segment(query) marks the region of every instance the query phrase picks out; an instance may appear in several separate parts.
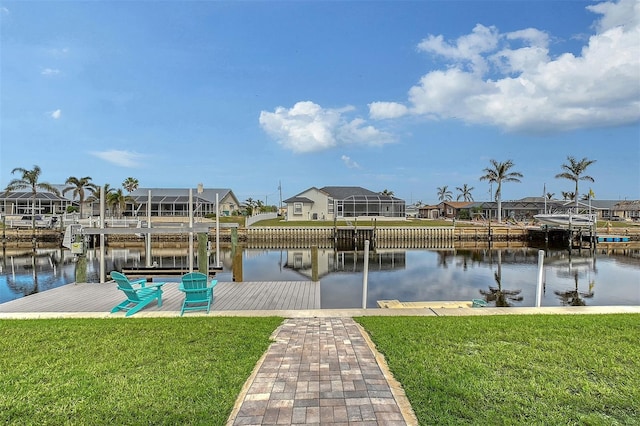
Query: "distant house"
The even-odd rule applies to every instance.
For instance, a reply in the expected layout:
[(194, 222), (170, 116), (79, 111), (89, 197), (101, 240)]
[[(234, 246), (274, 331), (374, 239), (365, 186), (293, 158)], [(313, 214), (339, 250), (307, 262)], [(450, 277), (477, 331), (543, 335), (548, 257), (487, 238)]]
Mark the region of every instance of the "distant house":
[(471, 202), (462, 202), (444, 201), (437, 205), (440, 212), (440, 216), (446, 218), (450, 219), (459, 217), (461, 210), (473, 203)]
[[(575, 209), (575, 200), (550, 200), (543, 197), (526, 197), (521, 199), (502, 201), (502, 215), (503, 219), (511, 218), (518, 220), (532, 220), (534, 215), (546, 213), (563, 212)], [(581, 213), (591, 213), (596, 215), (598, 219), (603, 220), (617, 219), (619, 220), (640, 218), (640, 201), (598, 200), (578, 201), (578, 208)], [(485, 219), (490, 218), (497, 218), (497, 202), (489, 202), (472, 202), (465, 206), (458, 211), (467, 210), (471, 218), (475, 218), (481, 216)]]
[[(149, 202), (149, 194), (151, 198), (151, 216), (189, 216), (189, 189), (165, 188), (139, 188), (128, 194), (134, 202), (128, 202), (123, 214), (127, 216), (146, 216)], [(199, 189), (193, 188), (192, 193), (193, 211), (195, 216), (203, 216), (217, 213), (221, 216), (228, 216), (239, 210), (240, 204), (237, 198), (230, 189)], [(99, 214), (99, 203), (93, 203), (94, 214)], [(216, 208), (216, 195), (218, 195), (218, 208)]]
[(312, 187), (284, 201), (286, 205), (286, 217), (287, 221), (306, 220), (330, 220), (346, 218), (374, 217), (387, 218), (405, 218), (405, 201), (396, 197), (371, 191), (361, 187), (329, 186), (320, 189)]
[[(33, 194), (29, 192), (12, 191), (8, 192), (0, 191), (0, 212), (3, 216), (16, 215), (31, 215), (34, 210), (34, 201)], [(65, 212), (67, 207), (74, 204), (70, 199), (63, 196), (59, 196), (49, 192), (43, 191), (38, 191), (35, 197), (35, 212), (37, 215), (50, 214), (61, 214)]]
[(630, 219), (636, 221), (640, 220), (640, 200), (618, 201), (613, 207), (612, 211), (612, 215), (623, 220)]

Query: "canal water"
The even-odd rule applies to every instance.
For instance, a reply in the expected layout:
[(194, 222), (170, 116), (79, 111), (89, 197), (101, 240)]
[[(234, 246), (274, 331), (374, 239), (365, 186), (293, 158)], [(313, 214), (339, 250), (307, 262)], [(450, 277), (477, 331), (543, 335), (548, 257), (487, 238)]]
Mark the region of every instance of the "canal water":
[[(322, 308), (361, 308), (365, 294), (367, 308), (377, 307), (379, 301), (396, 300), (400, 302), (485, 300), (489, 306), (535, 306), (538, 270), (538, 249), (529, 247), (488, 248), (396, 249), (369, 251), (368, 280), (364, 280), (364, 251), (337, 251), (330, 248), (318, 250), (317, 255), (309, 248), (282, 249), (274, 248), (243, 248), (241, 253), (234, 253), (230, 247), (221, 247), (219, 264), (223, 269), (216, 274), (219, 281), (309, 281), (316, 277), (320, 283)], [(572, 306), (640, 305), (640, 244), (619, 246), (599, 245), (596, 251), (545, 250), (543, 306)], [(0, 303), (74, 282), (77, 262), (67, 249), (39, 249), (36, 255), (7, 250), (0, 259)], [(144, 249), (107, 249), (105, 259), (107, 271), (145, 266)], [(154, 249), (151, 262), (166, 268), (186, 268), (188, 262), (186, 249)], [(87, 252), (87, 281), (99, 283), (99, 259), (97, 250)], [(209, 255), (210, 265), (218, 265), (214, 252)], [(174, 276), (157, 280), (177, 281), (180, 277)]]

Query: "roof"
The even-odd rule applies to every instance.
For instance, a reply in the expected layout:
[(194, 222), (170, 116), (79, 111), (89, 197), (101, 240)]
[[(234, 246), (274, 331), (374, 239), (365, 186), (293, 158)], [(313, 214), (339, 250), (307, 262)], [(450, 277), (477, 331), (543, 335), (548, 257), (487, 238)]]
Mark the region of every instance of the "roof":
[(446, 204), (451, 206), (455, 208), (464, 208), (474, 203), (472, 202), (467, 201), (463, 202), (458, 202), (448, 201), (444, 201), (443, 204)]
[(640, 210), (640, 200), (626, 200), (624, 201), (620, 201), (615, 204), (614, 208), (617, 210), (622, 210), (631, 211)]
[(397, 203), (404, 203), (404, 200), (396, 197), (375, 192), (361, 187), (353, 186), (326, 186), (319, 189), (315, 187), (311, 187), (291, 198), (282, 201), (286, 203), (299, 202), (308, 203), (313, 201), (301, 195), (311, 190), (316, 190), (335, 200), (348, 200), (363, 201), (376, 200)]
[(335, 199), (345, 199), (351, 197), (361, 197), (365, 198), (372, 197), (377, 197), (381, 199), (386, 199), (390, 200), (393, 199), (399, 200), (398, 198), (391, 195), (384, 195), (381, 193), (372, 191), (361, 187), (355, 186), (325, 186), (319, 190), (326, 193), (330, 196)]
[[(153, 195), (154, 193), (152, 191), (151, 203), (164, 204), (189, 204), (189, 195), (182, 195), (178, 196), (172, 195)], [(130, 197), (134, 200), (136, 204), (145, 204), (148, 200), (148, 195), (131, 195)], [(202, 204), (211, 203), (211, 201), (202, 198), (195, 195), (193, 197), (193, 202), (196, 204)]]
[[(33, 193), (31, 192), (12, 191), (8, 192), (0, 191), (0, 199), (23, 200), (33, 200)], [(35, 196), (36, 200), (64, 201), (72, 201), (69, 199), (55, 194), (50, 192), (44, 192), (38, 191)]]
[(299, 202), (300, 203), (309, 203), (313, 204), (315, 202), (314, 201), (306, 197), (295, 196), (288, 199), (282, 201), (287, 204)]
[[(188, 202), (189, 188), (138, 188), (129, 194), (129, 195), (137, 201), (146, 202), (148, 198), (149, 191), (151, 191), (152, 198), (152, 202), (158, 202), (153, 197), (163, 197), (168, 201), (161, 201), (167, 203), (176, 202), (178, 201), (170, 201), (173, 196), (176, 200), (181, 198), (179, 197), (186, 197), (184, 202)], [(193, 188), (193, 198), (195, 202), (197, 197), (202, 202), (215, 203), (216, 195), (217, 193), (219, 201), (220, 201), (228, 195), (232, 196), (236, 202), (240, 203), (230, 189), (226, 188), (205, 188), (199, 194), (197, 188)]]

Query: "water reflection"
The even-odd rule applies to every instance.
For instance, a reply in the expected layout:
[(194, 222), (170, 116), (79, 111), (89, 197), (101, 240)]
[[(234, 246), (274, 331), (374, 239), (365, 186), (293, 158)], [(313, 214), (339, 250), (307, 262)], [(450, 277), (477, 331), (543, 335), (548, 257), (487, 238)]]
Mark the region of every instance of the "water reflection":
[(489, 291), (481, 289), (480, 292), (484, 297), (485, 301), (489, 303), (495, 303), (495, 307), (508, 307), (513, 305), (512, 302), (520, 302), (524, 299), (520, 294), (522, 290), (506, 290), (502, 288), (502, 252), (497, 252), (498, 262), (498, 270), (494, 274), (494, 279), (497, 284), (497, 287), (489, 286)]
[[(535, 306), (538, 249), (519, 246), (503, 248), (386, 249), (369, 251), (369, 272), (366, 307), (377, 307), (377, 300), (422, 301), (470, 301), (481, 295), (488, 302), (497, 306)], [(363, 287), (364, 250), (341, 251), (330, 248), (318, 248), (315, 262), (310, 248), (255, 248), (236, 246), (235, 250), (222, 246), (220, 252), (220, 263), (223, 269), (218, 275), (218, 281), (291, 281), (314, 279), (314, 271), (321, 288), (322, 308), (353, 308), (362, 306), (364, 293)], [(546, 252), (544, 272), (545, 276), (542, 306), (609, 305), (640, 305), (640, 245), (618, 249), (599, 247), (598, 252), (570, 253), (560, 250)], [(35, 256), (15, 251), (4, 253), (0, 262), (0, 303), (75, 281), (77, 259), (68, 250), (41, 248)], [(144, 248), (108, 248), (105, 258), (107, 271), (144, 266), (146, 262)], [(153, 248), (152, 262), (163, 268), (180, 268), (188, 270), (187, 248)], [(86, 274), (88, 282), (99, 282), (99, 257), (96, 251), (88, 250), (86, 260)], [(211, 258), (209, 264), (216, 264), (216, 259)]]
[(593, 288), (594, 284), (593, 282), (589, 284), (589, 292), (583, 292), (579, 291), (578, 286), (579, 277), (577, 272), (574, 273), (575, 288), (571, 290), (565, 291), (557, 291), (553, 292), (560, 298), (562, 306), (586, 306), (585, 298), (593, 298), (594, 296)]

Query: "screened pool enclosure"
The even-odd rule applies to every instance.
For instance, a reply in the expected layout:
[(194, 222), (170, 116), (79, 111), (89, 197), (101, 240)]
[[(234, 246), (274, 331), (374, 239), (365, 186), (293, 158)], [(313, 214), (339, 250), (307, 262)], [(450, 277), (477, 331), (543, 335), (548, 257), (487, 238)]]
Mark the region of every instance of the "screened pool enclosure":
[(374, 216), (405, 218), (405, 201), (394, 197), (380, 194), (374, 195), (352, 195), (340, 200), (334, 200), (336, 215), (338, 217), (351, 217)]

